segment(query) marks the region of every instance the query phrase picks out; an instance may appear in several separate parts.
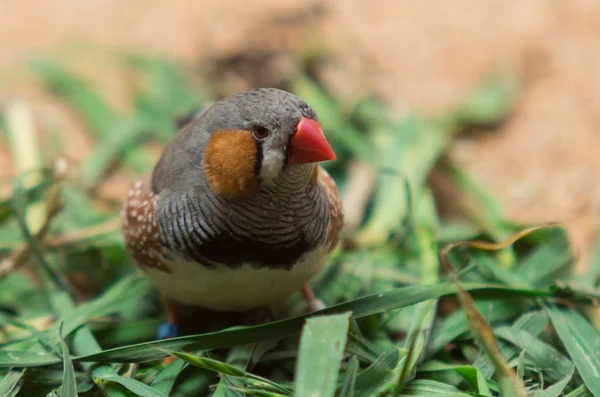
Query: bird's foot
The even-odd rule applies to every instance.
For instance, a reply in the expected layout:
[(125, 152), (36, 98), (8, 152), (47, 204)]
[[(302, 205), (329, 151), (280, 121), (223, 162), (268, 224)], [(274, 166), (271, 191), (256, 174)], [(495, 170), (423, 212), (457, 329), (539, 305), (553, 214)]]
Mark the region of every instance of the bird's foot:
[(307, 305), (307, 311), (310, 313), (316, 312), (325, 309), (326, 307), (325, 303), (321, 300), (316, 298), (306, 303), (308, 304)]
[[(178, 307), (177, 303), (168, 299), (164, 298), (163, 301), (165, 308), (167, 312), (167, 320), (160, 325), (157, 331), (157, 339), (162, 340), (173, 338), (180, 336), (180, 331), (178, 323)], [(164, 365), (168, 365), (177, 359), (176, 357), (172, 356), (167, 356), (160, 362)]]
[(159, 327), (157, 331), (157, 339), (161, 340), (173, 338), (179, 336), (179, 325), (168, 322), (163, 322)]
[[(162, 340), (173, 338), (179, 336), (179, 326), (170, 322), (166, 321), (160, 325), (157, 331), (157, 339)], [(162, 365), (167, 365), (175, 361), (177, 358), (173, 356), (168, 356), (163, 358), (161, 362)]]
[(327, 308), (323, 301), (317, 298), (309, 285), (307, 283), (302, 289), (302, 294), (305, 302), (307, 306), (307, 312), (311, 313)]

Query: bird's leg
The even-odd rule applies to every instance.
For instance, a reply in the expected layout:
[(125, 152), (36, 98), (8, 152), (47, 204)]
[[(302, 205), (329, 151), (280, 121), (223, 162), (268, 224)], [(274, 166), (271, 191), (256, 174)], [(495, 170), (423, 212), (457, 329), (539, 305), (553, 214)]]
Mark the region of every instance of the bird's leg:
[(157, 337), (160, 340), (167, 339), (179, 336), (178, 311), (178, 304), (175, 302), (167, 298), (163, 298), (163, 304), (167, 312), (167, 318), (165, 322), (161, 324), (158, 330)]
[(316, 298), (314, 293), (311, 287), (307, 284), (301, 289), (303, 298), (307, 305), (309, 312), (313, 312), (321, 310), (326, 307), (324, 303), (319, 299)]
[[(179, 336), (178, 311), (178, 304), (170, 299), (163, 297), (162, 301), (165, 308), (167, 312), (167, 318), (165, 322), (161, 324), (158, 330), (157, 335), (157, 339), (162, 340), (172, 338)], [(167, 356), (162, 360), (162, 364), (165, 365), (169, 364), (176, 360), (176, 357), (172, 356)]]

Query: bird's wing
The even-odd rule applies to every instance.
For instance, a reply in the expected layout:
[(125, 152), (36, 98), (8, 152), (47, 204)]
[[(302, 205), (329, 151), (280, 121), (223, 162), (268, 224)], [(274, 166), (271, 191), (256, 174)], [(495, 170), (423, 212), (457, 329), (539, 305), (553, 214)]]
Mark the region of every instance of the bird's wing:
[(149, 177), (145, 177), (134, 182), (123, 205), (121, 216), (124, 237), (126, 247), (137, 266), (141, 268), (152, 268), (169, 273), (172, 272), (162, 260), (158, 250), (160, 246), (160, 237), (156, 214), (156, 204), (158, 199), (158, 195), (151, 191)]

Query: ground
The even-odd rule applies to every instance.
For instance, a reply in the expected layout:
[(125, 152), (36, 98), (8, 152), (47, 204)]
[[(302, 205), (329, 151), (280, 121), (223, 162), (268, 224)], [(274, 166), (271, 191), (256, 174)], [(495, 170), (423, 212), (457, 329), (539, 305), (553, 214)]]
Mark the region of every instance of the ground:
[[(450, 154), (499, 198), (510, 219), (524, 222), (565, 221), (584, 267), (596, 235), (600, 205), (600, 185), (595, 177), (600, 165), (600, 135), (596, 132), (600, 119), (600, 81), (596, 77), (600, 64), (600, 3), (594, 0), (527, 0), (392, 1), (365, 1), (352, 0), (316, 1), (266, 0), (254, 2), (220, 1), (131, 1), (118, 3), (106, 0), (41, 2), (33, 0), (9, 0), (0, 3), (1, 48), (0, 67), (2, 71), (0, 99), (25, 98), (39, 117), (49, 119), (63, 127), (70, 159), (77, 161), (93, 143), (68, 110), (52, 105), (29, 84), (18, 84), (18, 77), (12, 72), (21, 60), (73, 44), (92, 44), (105, 48), (138, 48), (167, 56), (221, 78), (223, 93), (243, 88), (248, 82), (231, 74), (222, 75), (215, 68), (242, 53), (255, 53), (257, 63), (275, 53), (290, 53), (322, 47), (332, 52), (332, 60), (325, 71), (331, 88), (350, 98), (365, 93), (381, 95), (395, 111), (414, 110), (430, 114), (455, 105), (480, 80), (491, 73), (516, 72), (524, 76), (522, 93), (514, 115), (496, 132), (458, 140)], [(106, 92), (118, 103), (123, 88), (112, 79), (114, 70), (92, 70)], [(5, 187), (13, 173), (8, 149), (0, 144), (0, 186)], [(285, 57), (266, 62), (264, 75), (256, 76), (255, 84), (267, 81), (273, 69), (289, 68)]]

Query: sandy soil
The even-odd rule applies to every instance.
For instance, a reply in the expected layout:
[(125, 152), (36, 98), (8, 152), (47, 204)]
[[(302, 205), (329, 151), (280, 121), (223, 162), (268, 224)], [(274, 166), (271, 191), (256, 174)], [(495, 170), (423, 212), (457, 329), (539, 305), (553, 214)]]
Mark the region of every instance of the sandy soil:
[[(232, 75), (220, 75), (215, 66), (232, 59), (232, 54), (256, 53), (256, 62), (269, 61), (271, 52), (290, 53), (322, 46), (332, 52), (334, 61), (325, 71), (334, 90), (349, 96), (374, 92), (384, 98), (397, 111), (412, 109), (429, 113), (446, 109), (454, 104), (480, 80), (491, 73), (504, 71), (519, 72), (525, 76), (524, 90), (515, 114), (498, 133), (458, 141), (452, 149), (452, 156), (495, 193), (512, 219), (529, 222), (556, 220), (565, 221), (584, 264), (597, 230), (600, 205), (600, 185), (595, 177), (600, 165), (600, 136), (597, 131), (600, 120), (600, 50), (600, 2), (593, 0), (501, 0), (411, 1), (385, 0), (371, 1), (347, 0), (317, 1), (263, 0), (250, 3), (230, 0), (212, 1), (164, 1), (56, 0), (49, 2), (30, 0), (7, 0), (0, 3), (0, 23), (3, 33), (0, 37), (0, 70), (10, 68), (31, 55), (78, 43), (93, 44), (106, 48), (139, 48), (165, 55), (223, 78), (225, 92), (241, 89), (247, 82)], [(75, 132), (77, 123), (66, 109), (48, 106), (33, 87), (21, 84), (18, 89), (3, 90), (1, 97), (5, 99), (15, 94), (29, 101), (38, 115)], [(81, 149), (92, 145), (90, 138), (75, 135), (68, 143), (75, 161), (86, 154)], [(273, 70), (290, 66), (277, 57), (273, 62), (265, 62), (264, 74), (256, 77), (252, 84), (268, 82)], [(120, 86), (111, 81), (111, 71), (95, 72), (106, 84), (102, 86), (118, 102)], [(10, 176), (8, 151), (0, 146), (0, 179)]]

